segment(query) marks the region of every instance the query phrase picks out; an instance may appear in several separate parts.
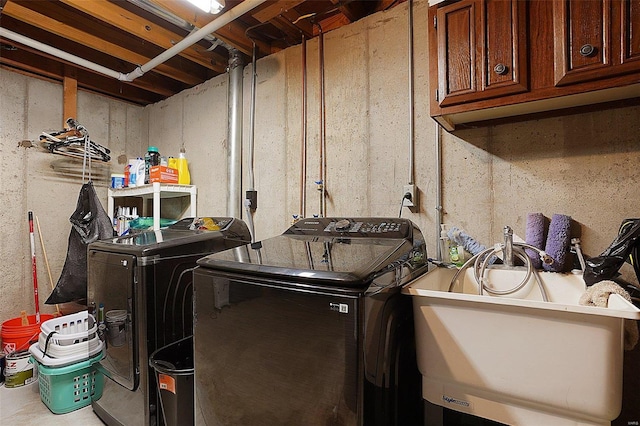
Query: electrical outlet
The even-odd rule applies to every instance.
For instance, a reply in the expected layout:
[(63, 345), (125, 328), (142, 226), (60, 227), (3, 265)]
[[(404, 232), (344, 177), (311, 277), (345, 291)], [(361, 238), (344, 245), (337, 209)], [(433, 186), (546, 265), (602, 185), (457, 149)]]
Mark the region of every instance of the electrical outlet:
[[(407, 207), (412, 210), (418, 206), (418, 190), (417, 186), (413, 184), (403, 185), (403, 194), (402, 192), (403, 199), (402, 203), (403, 207)], [(410, 196), (408, 199), (405, 194), (409, 194)]]

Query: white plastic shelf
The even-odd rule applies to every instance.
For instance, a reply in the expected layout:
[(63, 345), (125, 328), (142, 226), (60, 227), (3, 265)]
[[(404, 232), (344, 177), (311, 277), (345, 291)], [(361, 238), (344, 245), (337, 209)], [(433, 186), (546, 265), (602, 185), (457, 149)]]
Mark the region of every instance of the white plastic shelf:
[(196, 217), (196, 201), (197, 189), (195, 185), (187, 185), (167, 184), (155, 182), (151, 184), (137, 187), (116, 189), (108, 188), (108, 215), (113, 223), (113, 217), (116, 198), (129, 197), (139, 197), (143, 199), (153, 199), (153, 229), (156, 230), (160, 229), (160, 208), (162, 199), (190, 196), (190, 202), (188, 212), (188, 217)]

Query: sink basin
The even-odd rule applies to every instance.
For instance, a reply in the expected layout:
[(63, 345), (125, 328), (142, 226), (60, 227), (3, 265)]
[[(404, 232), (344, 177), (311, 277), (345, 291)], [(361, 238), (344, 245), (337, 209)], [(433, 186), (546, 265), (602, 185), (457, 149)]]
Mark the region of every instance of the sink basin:
[[(437, 268), (413, 281), (402, 290), (413, 297), (418, 363), (423, 379), (423, 398), (440, 406), (509, 424), (526, 425), (608, 425), (620, 413), (622, 396), (623, 329), (625, 319), (640, 320), (640, 310), (619, 295), (610, 295), (608, 308), (578, 305), (578, 299), (587, 290), (581, 275), (539, 272), (549, 300), (545, 302), (533, 277), (516, 293), (507, 296), (479, 295), (472, 268), (460, 275), (452, 292), (447, 291), (456, 270)], [(525, 271), (494, 269), (487, 274), (492, 288), (510, 289), (523, 280)]]

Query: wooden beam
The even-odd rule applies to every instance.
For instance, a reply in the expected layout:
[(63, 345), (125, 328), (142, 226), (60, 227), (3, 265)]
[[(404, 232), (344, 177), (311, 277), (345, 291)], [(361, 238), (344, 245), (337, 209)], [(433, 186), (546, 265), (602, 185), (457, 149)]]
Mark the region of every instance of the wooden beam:
[[(332, 30), (342, 27), (342, 26), (350, 24), (352, 22), (345, 15), (341, 14), (337, 14), (330, 17), (323, 19), (319, 22), (323, 32), (326, 33)], [(318, 36), (319, 32), (317, 26), (314, 26), (314, 35)]]
[(77, 74), (74, 67), (66, 66), (64, 67), (63, 88), (63, 127), (64, 129), (67, 118), (77, 118), (77, 80), (76, 78)]
[(293, 1), (281, 1), (269, 2), (269, 6), (262, 9), (253, 15), (254, 18), (263, 23), (269, 22), (284, 33), (297, 40), (300, 41), (303, 33), (309, 39), (313, 34), (313, 26), (311, 22), (312, 16), (303, 16), (293, 8), (305, 2), (298, 0)]
[(297, 6), (304, 2), (300, 0), (284, 0), (282, 1), (276, 1), (268, 2), (268, 6), (251, 15), (256, 19), (261, 22), (266, 22), (284, 13), (292, 11), (297, 14), (293, 9)]
[[(131, 83), (127, 83), (80, 68), (76, 68), (78, 88), (104, 94), (112, 97), (142, 105), (158, 102), (185, 88), (186, 86), (168, 88), (164, 86), (173, 81), (152, 73), (148, 73)], [(5, 65), (7, 69), (37, 78), (41, 78), (51, 81), (62, 82), (65, 66), (74, 67), (70, 64), (65, 65), (57, 59), (30, 48), (23, 48), (19, 46), (17, 50), (4, 51), (0, 58), (0, 64)], [(0, 40), (7, 44), (11, 44), (11, 40), (4, 40)]]
[[(161, 47), (166, 50), (185, 37), (168, 30), (158, 25), (112, 3), (105, 1), (89, 2), (85, 0), (60, 0), (61, 2), (142, 39)], [(224, 66), (214, 66), (213, 60), (224, 63), (227, 59), (208, 51), (204, 48), (194, 45), (182, 51), (180, 55), (200, 65), (219, 72), (225, 72)]]
[[(79, 67), (68, 62), (62, 61), (52, 55), (40, 51), (34, 48), (20, 45), (10, 40), (0, 38), (7, 45), (16, 46), (17, 50), (9, 52), (5, 50), (0, 56), (2, 60), (9, 55), (15, 60), (23, 60), (25, 69), (41, 75), (53, 75), (56, 80), (61, 81), (64, 74), (63, 66), (76, 67), (78, 85), (81, 86), (85, 83), (82, 77), (90, 74), (99, 75), (104, 78), (99, 81), (113, 81), (113, 86), (119, 86), (120, 81), (88, 70), (81, 73)], [(97, 52), (88, 47), (80, 45), (49, 33), (44, 30), (28, 25), (23, 25), (14, 18), (6, 16), (2, 20), (3, 27), (10, 29), (19, 29), (22, 35), (34, 40), (46, 40), (64, 51), (72, 51), (80, 57), (93, 57), (94, 61), (113, 70), (122, 67), (122, 61), (117, 58)], [(141, 77), (125, 84), (158, 94), (164, 97), (168, 97), (189, 87), (187, 84), (163, 76), (155, 72), (148, 72)]]
[[(194, 6), (190, 5), (186, 2), (173, 0), (150, 0), (151, 2), (191, 23), (198, 28), (202, 28), (214, 20), (216, 16), (202, 12)], [(243, 53), (250, 56), (252, 55), (252, 42), (245, 36), (245, 32), (249, 27), (241, 22), (240, 19), (239, 18), (213, 33), (213, 35)], [(263, 52), (270, 52), (271, 49), (268, 43), (256, 41), (257, 47)], [(232, 8), (237, 2), (233, 3), (227, 0), (227, 5), (222, 13)], [(257, 13), (258, 8), (248, 13)]]

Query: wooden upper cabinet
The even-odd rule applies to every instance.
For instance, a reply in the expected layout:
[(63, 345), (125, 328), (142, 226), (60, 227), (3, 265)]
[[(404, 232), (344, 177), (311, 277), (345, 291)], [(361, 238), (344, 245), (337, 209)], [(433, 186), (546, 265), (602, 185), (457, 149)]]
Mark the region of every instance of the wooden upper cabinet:
[(434, 21), (437, 42), (438, 70), (438, 103), (442, 107), (527, 91), (527, 74), (526, 15), (525, 4), (517, 0), (464, 0), (437, 9)]
[(554, 4), (555, 84), (559, 86), (592, 80), (601, 79), (640, 70), (640, 0), (592, 0), (586, 1), (556, 0)]
[(449, 0), (429, 8), (429, 57), (430, 113), (446, 130), (453, 130), (457, 125), (558, 110), (599, 103), (610, 103), (623, 99), (640, 98), (640, 0)]

